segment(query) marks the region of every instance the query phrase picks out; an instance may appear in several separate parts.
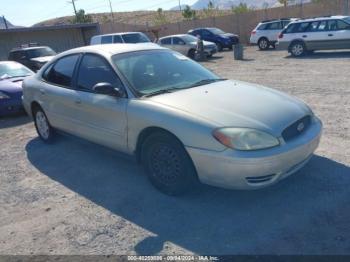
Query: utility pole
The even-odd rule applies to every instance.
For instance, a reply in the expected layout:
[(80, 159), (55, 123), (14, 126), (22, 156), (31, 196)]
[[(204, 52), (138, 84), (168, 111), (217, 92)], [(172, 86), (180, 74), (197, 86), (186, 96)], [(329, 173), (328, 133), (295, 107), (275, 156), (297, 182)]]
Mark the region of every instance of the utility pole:
[(181, 0), (178, 1), (179, 6), (179, 10), (182, 11), (181, 2)]
[(346, 0), (345, 5), (345, 15), (349, 15), (349, 0)]
[(110, 10), (112, 18), (113, 23), (115, 21), (114, 18), (114, 13), (113, 12), (111, 0), (107, 0), (109, 1)]
[(76, 0), (69, 0), (68, 3), (72, 4), (74, 9), (74, 12), (77, 19), (77, 12), (75, 4), (75, 1), (78, 1)]
[(6, 20), (4, 15), (2, 16), (5, 27), (5, 29), (8, 29), (7, 20)]

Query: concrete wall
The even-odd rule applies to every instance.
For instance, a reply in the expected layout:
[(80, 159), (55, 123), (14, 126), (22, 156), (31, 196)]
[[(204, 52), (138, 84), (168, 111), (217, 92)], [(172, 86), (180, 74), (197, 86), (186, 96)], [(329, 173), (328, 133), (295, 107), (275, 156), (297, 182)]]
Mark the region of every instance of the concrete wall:
[(0, 60), (5, 60), (8, 58), (8, 54), (11, 49), (18, 47), (22, 44), (31, 43), (37, 43), (41, 45), (45, 45), (49, 46), (55, 50), (56, 52), (60, 52), (77, 47), (83, 46), (89, 43), (91, 36), (95, 35), (99, 31), (95, 28), (68, 28), (64, 29), (41, 30), (27, 31), (0, 31)]

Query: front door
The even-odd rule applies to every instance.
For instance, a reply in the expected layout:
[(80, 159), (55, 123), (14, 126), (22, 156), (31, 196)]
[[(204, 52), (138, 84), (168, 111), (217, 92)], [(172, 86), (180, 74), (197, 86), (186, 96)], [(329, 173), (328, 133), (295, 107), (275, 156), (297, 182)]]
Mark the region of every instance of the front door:
[(127, 118), (126, 113), (128, 102), (128, 98), (120, 98), (109, 95), (98, 94), (94, 92), (93, 87), (99, 83), (110, 83), (113, 87), (123, 88), (121, 81), (115, 72), (106, 60), (101, 56), (94, 54), (84, 54), (78, 70), (76, 82), (77, 97), (76, 104), (76, 117), (79, 124), (78, 135), (96, 143), (111, 147), (121, 151), (127, 151)]

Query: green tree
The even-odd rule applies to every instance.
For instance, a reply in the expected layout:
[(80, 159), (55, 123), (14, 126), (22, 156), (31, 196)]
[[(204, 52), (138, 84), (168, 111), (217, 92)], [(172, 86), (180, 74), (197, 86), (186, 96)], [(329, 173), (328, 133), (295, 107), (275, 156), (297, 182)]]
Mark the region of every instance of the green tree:
[(289, 0), (278, 0), (279, 3), (284, 5), (285, 9), (287, 7)]
[(86, 15), (84, 10), (82, 9), (80, 9), (77, 13), (74, 19), (73, 18), (73, 23), (91, 23), (93, 21), (91, 16), (90, 15)]
[(156, 15), (155, 14), (153, 21), (154, 19), (154, 24), (157, 26), (168, 23), (168, 21), (165, 14), (164, 13), (162, 8), (158, 8)]
[(196, 11), (191, 9), (192, 8), (188, 5), (187, 4), (185, 8), (182, 13), (182, 14), (185, 19), (195, 19), (196, 17)]
[(239, 2), (241, 3), (237, 6), (233, 6), (231, 7), (231, 11), (235, 14), (239, 14), (249, 12), (251, 10), (247, 5), (246, 3)]

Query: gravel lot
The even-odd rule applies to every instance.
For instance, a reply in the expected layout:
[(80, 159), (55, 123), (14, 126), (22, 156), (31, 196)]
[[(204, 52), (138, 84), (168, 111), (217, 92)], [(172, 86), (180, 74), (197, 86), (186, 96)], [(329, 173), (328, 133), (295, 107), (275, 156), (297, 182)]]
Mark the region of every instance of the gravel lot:
[(306, 58), (296, 59), (288, 57), (286, 52), (273, 51), (261, 52), (250, 46), (246, 51), (246, 61), (233, 61), (231, 52), (221, 53), (203, 64), (223, 77), (258, 83), (278, 89), (305, 100), (324, 122), (324, 136), (316, 155), (306, 167), (293, 176), (272, 187), (257, 191), (229, 191), (202, 185), (185, 197), (173, 198), (160, 194), (150, 185), (134, 160), (105, 148), (70, 137), (59, 137), (55, 144), (47, 146), (38, 139), (32, 123), (24, 116), (0, 119), (0, 254), (197, 254), (350, 254), (350, 74), (350, 52), (322, 52)]

